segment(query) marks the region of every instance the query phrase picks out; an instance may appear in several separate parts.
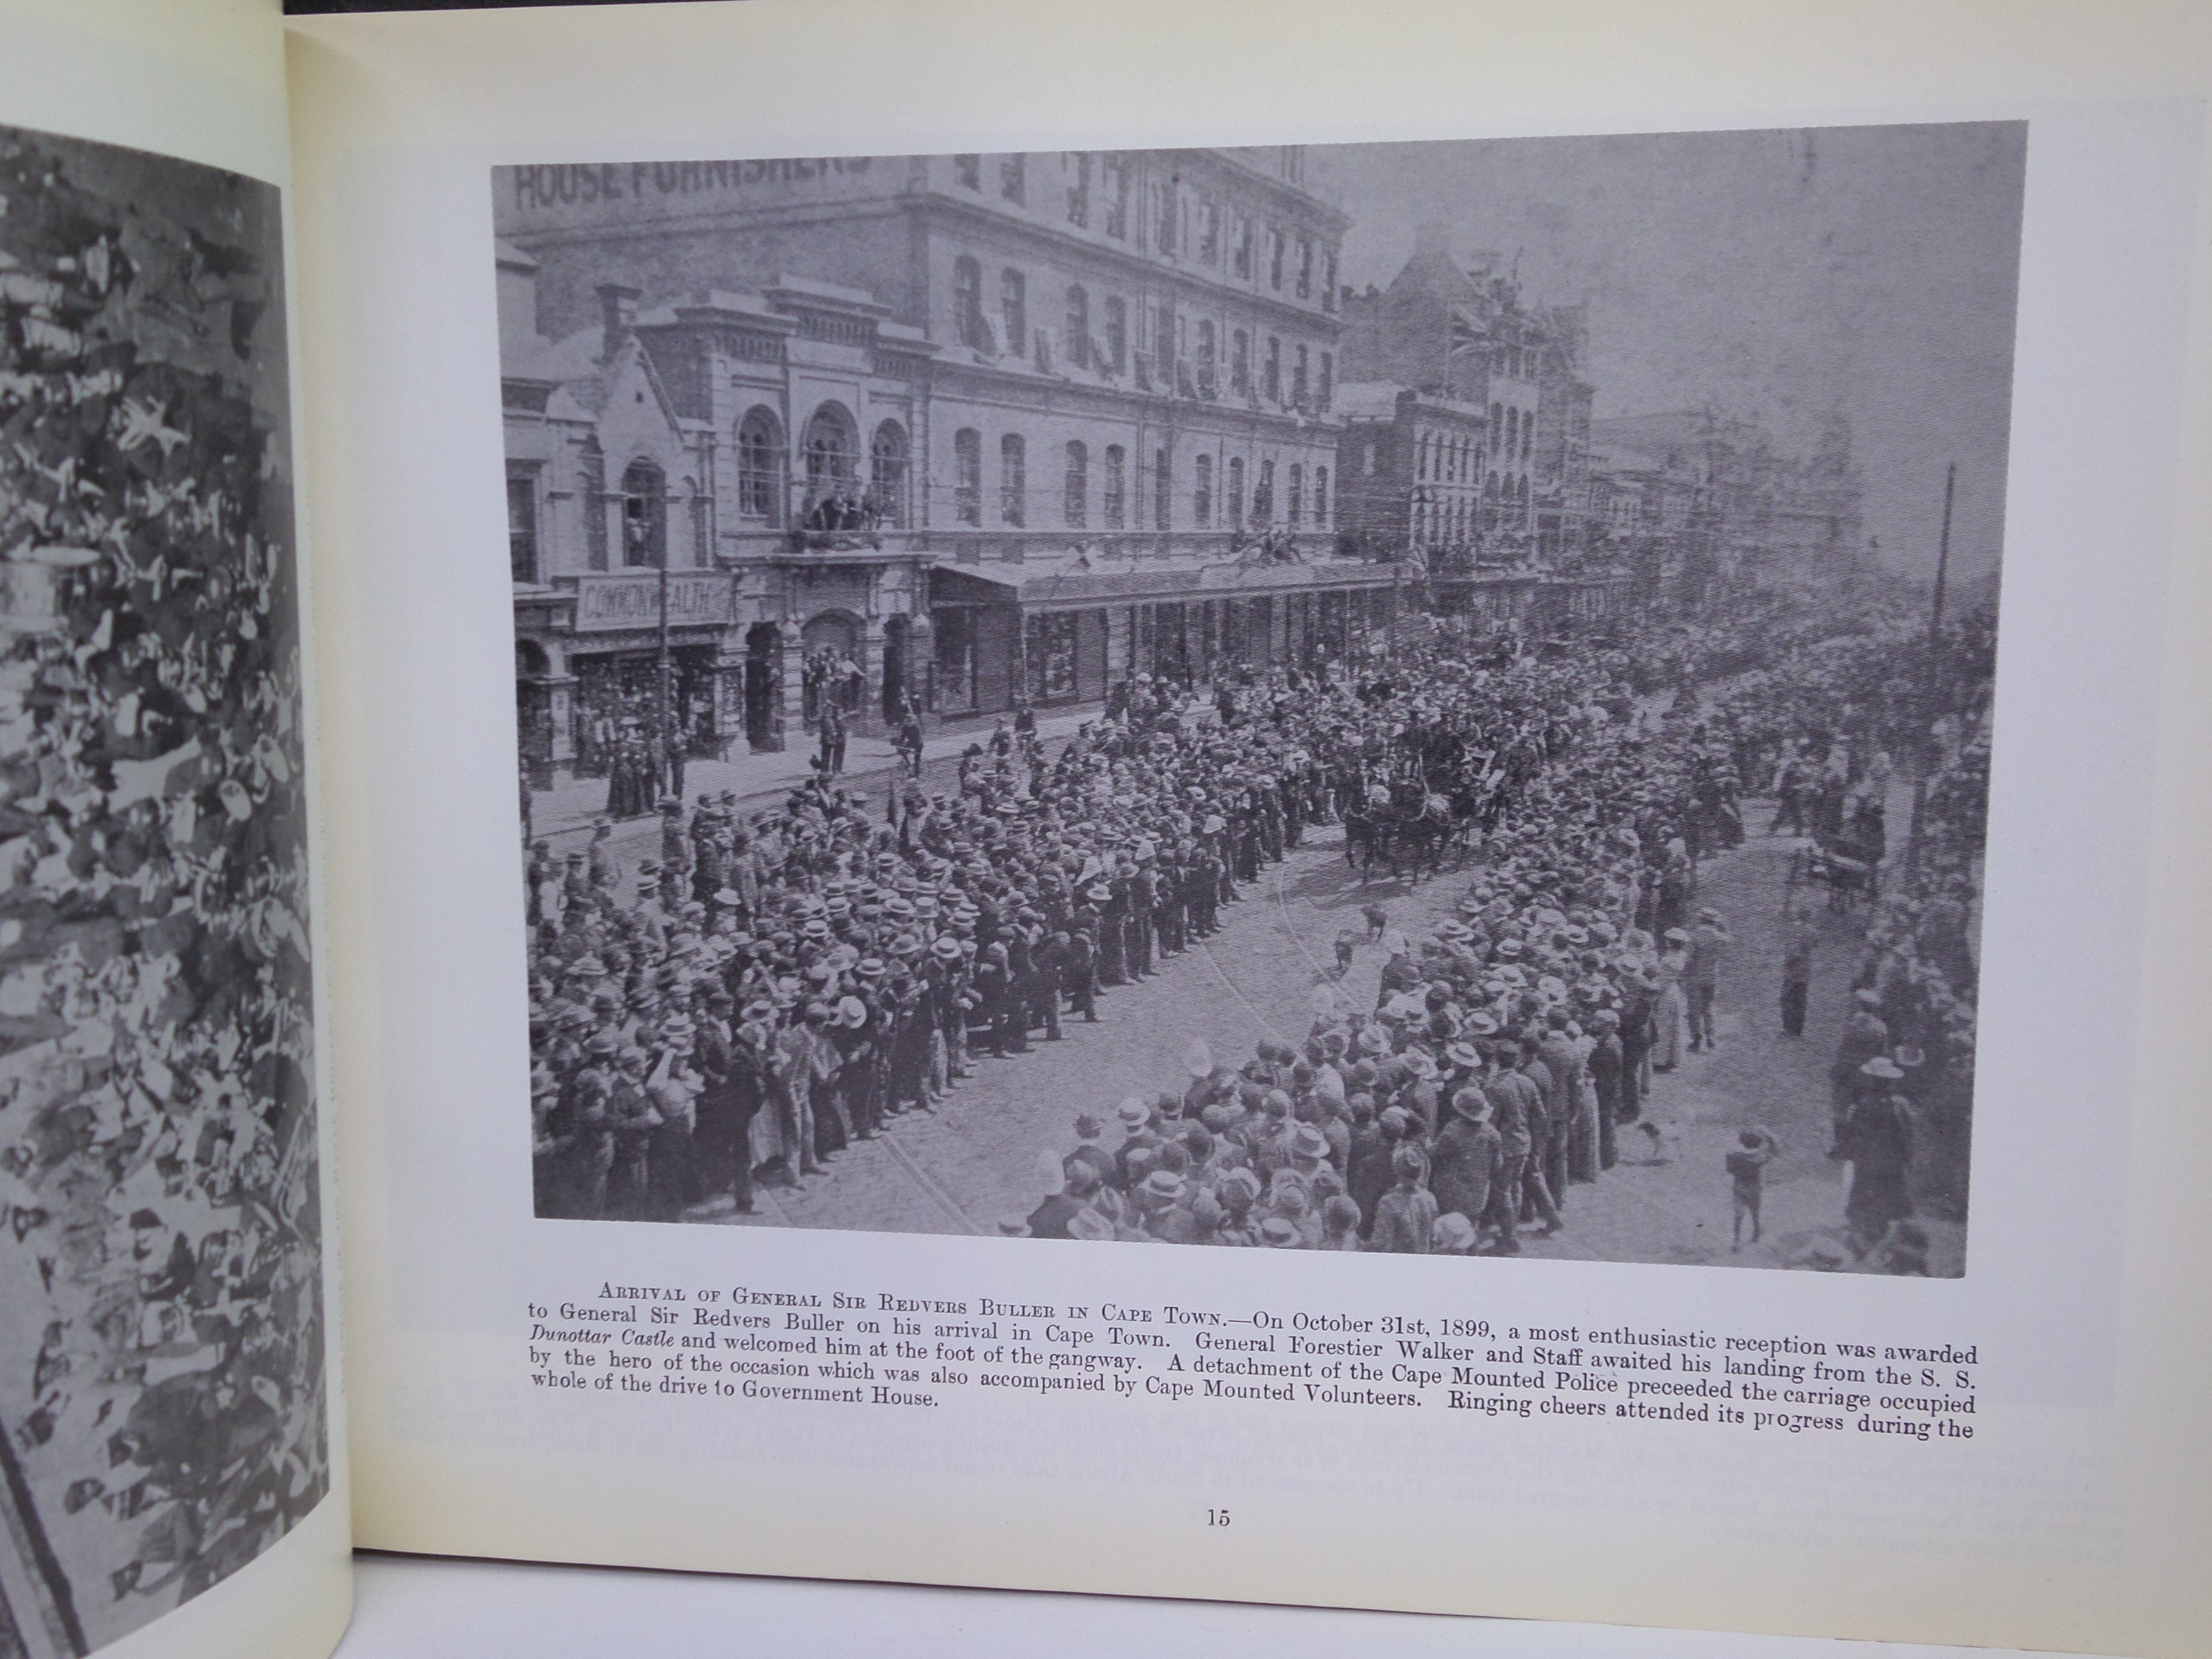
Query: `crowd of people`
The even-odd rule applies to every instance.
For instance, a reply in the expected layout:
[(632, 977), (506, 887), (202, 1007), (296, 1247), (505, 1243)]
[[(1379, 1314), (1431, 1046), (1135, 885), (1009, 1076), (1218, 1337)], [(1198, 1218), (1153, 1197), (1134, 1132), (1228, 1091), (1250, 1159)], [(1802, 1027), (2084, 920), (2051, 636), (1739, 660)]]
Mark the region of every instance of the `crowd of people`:
[[(1879, 800), (1881, 735), (1808, 650), (1706, 699), (1688, 689), (1663, 712), (1631, 690), (1639, 665), (1619, 651), (1558, 661), (1475, 653), (1444, 639), (1410, 646), (1385, 668), (1250, 675), (1202, 718), (1179, 689), (1135, 677), (1051, 759), (1033, 742), (971, 749), (952, 790), (902, 781), (880, 817), (822, 769), (775, 811), (743, 815), (732, 798), (664, 800), (662, 846), (626, 891), (603, 823), (591, 852), (532, 864), (533, 1104), (540, 1212), (672, 1219), (713, 1197), (751, 1209), (757, 1178), (807, 1182), (902, 1113), (933, 1109), (986, 1056), (1019, 1054), (1216, 930), (1224, 911), (1316, 824), (1411, 787), (1466, 816), (1478, 870), (1452, 917), (1411, 939), (1377, 912), (1366, 931), (1387, 958), (1374, 1007), (1333, 993), (1309, 1030), (1272, 1036), (1240, 1066), (1219, 1065), (1198, 1044), (1176, 1090), (1121, 1101), (1116, 1144), (1086, 1115), (1019, 1230), (1032, 1235), (1306, 1248), (1516, 1252), (1528, 1227), (1551, 1232), (1621, 1158), (1663, 1156), (1666, 1131), (1643, 1113), (1653, 1077), (1716, 1041), (1713, 996), (1732, 939), (1725, 919), (1696, 896), (1700, 860), (1744, 837), (1741, 800), (1806, 755), (1845, 801)], [(1957, 1074), (1958, 996), (1930, 996), (1929, 965), (1966, 939), (1960, 894), (1914, 892), (1879, 911), (1835, 1070), (1835, 1153), (1853, 1162), (1851, 1247), (1897, 1271), (1926, 1270), (1906, 1187), (1913, 1125), (1934, 1078)], [(1728, 1170), (1756, 1234), (1759, 1178), (1774, 1138), (1748, 1124)]]

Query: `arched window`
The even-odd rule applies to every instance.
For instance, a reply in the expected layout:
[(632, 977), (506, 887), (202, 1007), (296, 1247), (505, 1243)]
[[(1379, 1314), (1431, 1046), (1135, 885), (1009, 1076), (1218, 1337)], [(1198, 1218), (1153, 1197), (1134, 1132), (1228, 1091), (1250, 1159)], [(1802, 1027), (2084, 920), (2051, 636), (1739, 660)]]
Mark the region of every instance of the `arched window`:
[(1510, 456), (1517, 448), (1519, 441), (1520, 422), (1520, 410), (1516, 408), (1509, 408), (1506, 412), (1505, 423), (1507, 453)]
[(1193, 503), (1193, 522), (1199, 528), (1210, 527), (1212, 510), (1212, 457), (1202, 454), (1195, 459)]
[(1212, 398), (1216, 393), (1216, 327), (1211, 319), (1200, 319), (1196, 327), (1196, 368), (1198, 389), (1202, 397)]
[(983, 313), (980, 264), (975, 258), (963, 255), (954, 259), (952, 281), (953, 325), (956, 337), (962, 344), (979, 349), (988, 349), (988, 342)]
[(1088, 484), (1088, 453), (1086, 446), (1079, 440), (1066, 443), (1064, 497), (1064, 516), (1066, 524), (1071, 528), (1082, 528), (1087, 525)]
[(1323, 466), (1316, 466), (1314, 471), (1313, 520), (1316, 526), (1327, 529), (1329, 519), (1328, 488), (1329, 484), (1328, 469)]
[(1305, 405), (1310, 388), (1309, 375), (1310, 359), (1309, 348), (1301, 343), (1295, 349), (1292, 380), (1291, 404), (1301, 408)]
[(1259, 464), (1253, 495), (1250, 519), (1255, 526), (1263, 526), (1273, 523), (1274, 462), (1271, 459), (1262, 459)]
[(1246, 329), (1233, 330), (1231, 338), (1230, 381), (1231, 396), (1249, 398), (1251, 388), (1250, 337)]
[(1304, 505), (1304, 469), (1301, 464), (1292, 463), (1288, 469), (1285, 523), (1293, 528), (1302, 522)]
[(1226, 488), (1224, 507), (1224, 524), (1231, 528), (1241, 528), (1243, 521), (1245, 471), (1243, 460), (1240, 458), (1230, 458), (1226, 466)]
[(802, 445), (807, 493), (810, 501), (835, 492), (849, 490), (856, 483), (857, 443), (852, 418), (840, 404), (823, 404), (809, 420)]
[(1425, 481), (1429, 475), (1431, 442), (1429, 434), (1423, 433), (1417, 438), (1417, 480)]
[(1327, 350), (1320, 353), (1317, 402), (1320, 411), (1328, 412), (1333, 408), (1334, 386), (1334, 355)]
[[(1067, 291), (1063, 355), (1072, 368), (1087, 368), (1091, 362), (1089, 299), (1086, 290), (1079, 285), (1072, 285)], [(1082, 158), (1087, 169), (1089, 157)]]
[(1019, 527), (1025, 525), (1026, 477), (1025, 473), (1025, 442), (1019, 434), (1007, 434), (1001, 437), (1000, 520), (1005, 525)]
[(1119, 297), (1109, 297), (1105, 307), (1105, 346), (1109, 368), (1117, 374), (1126, 372), (1127, 355), (1127, 327), (1126, 302)]
[(1525, 463), (1532, 459), (1534, 419), (1532, 415), (1522, 421), (1521, 458)]
[(665, 474), (658, 465), (649, 461), (637, 460), (628, 465), (622, 477), (623, 563), (629, 567), (659, 567), (666, 556), (666, 493)]
[(881, 523), (890, 527), (903, 527), (907, 521), (906, 503), (909, 449), (906, 433), (896, 422), (886, 420), (878, 425), (871, 443), (869, 495), (871, 505)]
[(981, 493), (981, 442), (980, 432), (973, 428), (962, 428), (956, 433), (954, 441), (954, 505), (956, 518), (963, 524), (980, 526)]
[(1486, 487), (1486, 493), (1494, 498), (1498, 495), (1500, 486), (1499, 475), (1496, 471), (1488, 472)]
[(1026, 356), (1028, 335), (1026, 316), (1025, 277), (1020, 270), (1009, 267), (1003, 270), (1001, 276), (1001, 299), (1006, 335), (1005, 350), (1016, 357)]
[(1154, 529), (1166, 530), (1171, 527), (1172, 475), (1169, 452), (1163, 448), (1155, 452), (1155, 471)]
[(1115, 530), (1124, 528), (1126, 515), (1126, 452), (1121, 445), (1107, 447), (1103, 454), (1104, 475), (1102, 483), (1102, 519), (1105, 528)]

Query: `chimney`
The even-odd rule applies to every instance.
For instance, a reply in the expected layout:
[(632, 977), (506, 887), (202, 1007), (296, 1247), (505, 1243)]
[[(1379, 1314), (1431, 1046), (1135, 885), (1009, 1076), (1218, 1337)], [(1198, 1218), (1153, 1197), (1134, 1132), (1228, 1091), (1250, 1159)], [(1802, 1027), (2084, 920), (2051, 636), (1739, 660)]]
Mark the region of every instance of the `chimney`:
[(595, 290), (600, 301), (604, 331), (603, 358), (611, 359), (630, 334), (635, 325), (641, 289), (617, 283), (609, 282), (598, 284)]

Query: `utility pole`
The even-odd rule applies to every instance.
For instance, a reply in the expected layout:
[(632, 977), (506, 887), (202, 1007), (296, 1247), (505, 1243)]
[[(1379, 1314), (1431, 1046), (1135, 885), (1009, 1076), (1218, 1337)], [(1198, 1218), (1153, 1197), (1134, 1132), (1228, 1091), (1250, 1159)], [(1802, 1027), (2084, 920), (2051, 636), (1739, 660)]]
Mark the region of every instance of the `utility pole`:
[[(1942, 699), (1942, 623), (1947, 591), (1948, 552), (1956, 478), (1956, 463), (1948, 463), (1939, 544), (1939, 554), (1933, 592), (1928, 638), (1927, 700), (1923, 713), (1925, 717), (1939, 708)], [(1911, 831), (1908, 862), (1917, 869), (1921, 850), (1923, 822), (1929, 767), (1923, 765), (1915, 767)]]
[(1948, 550), (1956, 477), (1956, 465), (1954, 461), (1948, 465), (1943, 509), (1939, 544), (1939, 556), (1933, 592), (1929, 635), (1931, 643), (1940, 635), (1946, 597)]

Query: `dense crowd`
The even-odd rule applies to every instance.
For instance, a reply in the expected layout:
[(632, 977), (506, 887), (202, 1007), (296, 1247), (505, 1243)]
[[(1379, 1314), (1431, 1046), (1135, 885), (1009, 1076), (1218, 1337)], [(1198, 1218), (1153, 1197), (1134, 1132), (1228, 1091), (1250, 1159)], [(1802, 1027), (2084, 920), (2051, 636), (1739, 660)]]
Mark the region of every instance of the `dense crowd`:
[[(268, 328), (281, 249), (275, 189), (181, 162), (0, 128), (0, 544), (10, 549), (0, 644), (0, 727), (6, 729), (5, 1091), (0, 1091), (0, 1300), (9, 1322), (3, 1372), (12, 1515), (43, 1512), (48, 1572), (68, 1574), (95, 1645), (207, 1589), (250, 1561), (313, 1509), (329, 1487), (300, 657), (281, 331)], [(15, 1627), (0, 1614), (0, 1650), (16, 1652)]]
[[(825, 775), (750, 818), (729, 799), (665, 802), (661, 851), (624, 895), (603, 825), (592, 852), (532, 860), (534, 1102), (541, 1212), (670, 1218), (720, 1193), (750, 1209), (757, 1172), (804, 1181), (902, 1112), (933, 1108), (983, 1054), (1018, 1054), (1215, 930), (1224, 909), (1320, 821), (1408, 802), (1449, 811), (1480, 867), (1452, 918), (1413, 939), (1376, 912), (1365, 932), (1387, 958), (1375, 1007), (1334, 995), (1307, 1031), (1274, 1036), (1239, 1066), (1195, 1048), (1176, 1090), (1120, 1103), (1115, 1143), (1087, 1115), (1022, 1230), (1036, 1236), (1407, 1251), (1518, 1249), (1524, 1228), (1563, 1226), (1571, 1193), (1627, 1157), (1653, 1157), (1666, 1130), (1643, 1115), (1652, 1078), (1715, 1039), (1712, 1005), (1729, 928), (1696, 894), (1699, 860), (1746, 836), (1741, 799), (1802, 766), (1819, 814), (1877, 832), (1888, 770), (1882, 710), (1853, 696), (1833, 651), (1808, 647), (1707, 698), (1685, 689), (1664, 711), (1631, 691), (1639, 665), (1616, 651), (1555, 662), (1437, 641), (1410, 647), (1384, 668), (1247, 675), (1200, 717), (1178, 690), (1135, 678), (1053, 758), (1029, 742), (970, 750), (952, 792), (903, 785), (880, 817)], [(1929, 917), (1891, 905), (1879, 913), (1836, 1072), (1836, 1151), (1855, 1164), (1854, 1243), (1913, 1266), (1906, 1180), (1915, 1073), (1938, 1049), (1917, 952), (1963, 949), (1966, 916), (1952, 896)], [(1756, 1225), (1758, 1174), (1773, 1143), (1751, 1126), (1730, 1167)]]

